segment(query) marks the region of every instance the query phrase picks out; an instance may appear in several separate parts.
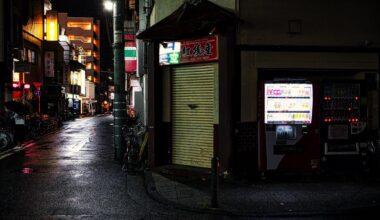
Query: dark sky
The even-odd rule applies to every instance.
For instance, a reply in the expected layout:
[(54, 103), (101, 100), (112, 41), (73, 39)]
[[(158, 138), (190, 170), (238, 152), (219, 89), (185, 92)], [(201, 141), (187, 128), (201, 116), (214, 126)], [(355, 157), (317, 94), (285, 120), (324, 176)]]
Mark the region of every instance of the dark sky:
[(109, 31), (111, 38), (113, 33), (111, 33), (112, 29), (112, 17), (111, 13), (103, 11), (103, 0), (51, 0), (53, 6), (53, 10), (57, 10), (59, 12), (67, 12), (68, 16), (75, 17), (93, 17), (100, 20), (100, 24), (101, 46), (100, 50), (101, 58), (101, 70), (107, 70), (108, 68), (112, 68), (113, 64), (112, 59), (112, 49), (107, 36), (106, 20), (106, 16), (107, 16)]

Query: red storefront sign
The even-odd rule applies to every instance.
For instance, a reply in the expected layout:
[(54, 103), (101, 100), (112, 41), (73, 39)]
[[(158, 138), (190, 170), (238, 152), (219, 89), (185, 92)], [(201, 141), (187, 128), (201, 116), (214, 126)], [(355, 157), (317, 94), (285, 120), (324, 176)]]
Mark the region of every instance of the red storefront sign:
[(181, 52), (180, 63), (184, 63), (205, 62), (218, 60), (218, 40), (216, 36), (211, 36), (209, 37), (195, 40), (187, 41), (181, 41)]
[(160, 45), (159, 57), (159, 61), (160, 65), (166, 65), (179, 64), (190, 63), (205, 62), (214, 61), (218, 60), (218, 40), (217, 36), (210, 36), (204, 38), (192, 40), (188, 40), (173, 42), (162, 42)]

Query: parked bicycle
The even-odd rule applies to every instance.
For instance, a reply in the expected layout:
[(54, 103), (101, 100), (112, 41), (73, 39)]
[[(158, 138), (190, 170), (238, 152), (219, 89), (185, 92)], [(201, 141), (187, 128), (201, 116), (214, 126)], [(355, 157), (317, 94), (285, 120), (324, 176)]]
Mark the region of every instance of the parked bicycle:
[(10, 112), (5, 113), (7, 112), (2, 111), (0, 117), (0, 150), (1, 150), (5, 149), (13, 144), (14, 140), (14, 131), (12, 125), (12, 114), (10, 114)]
[(6, 149), (7, 147), (11, 146), (11, 145), (14, 141), (14, 136), (12, 132), (9, 129), (5, 128), (0, 128), (0, 150)]
[(134, 175), (143, 170), (145, 166), (143, 162), (143, 155), (145, 151), (145, 147), (147, 143), (148, 137), (148, 133), (145, 125), (138, 123), (133, 125), (123, 127), (123, 135), (126, 145), (126, 150), (124, 154), (122, 170), (130, 174)]
[(56, 130), (60, 127), (62, 126), (62, 122), (60, 118), (61, 117), (51, 117), (53, 116), (35, 114), (27, 118), (26, 124), (27, 136), (29, 138), (35, 138), (39, 136), (43, 135)]

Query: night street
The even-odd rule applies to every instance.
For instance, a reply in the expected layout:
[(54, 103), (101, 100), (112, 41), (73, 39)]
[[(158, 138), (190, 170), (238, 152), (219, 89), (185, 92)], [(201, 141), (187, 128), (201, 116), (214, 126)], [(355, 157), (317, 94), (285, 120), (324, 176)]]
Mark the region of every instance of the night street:
[(113, 160), (112, 131), (113, 116), (96, 117), (80, 119), (68, 123), (59, 131), (44, 137), (39, 140), (28, 145), (24, 151), (1, 160), (0, 181), (0, 219), (202, 219), (208, 216), (199, 216), (169, 209), (154, 202), (146, 195), (142, 178), (129, 176), (127, 189), (125, 175), (121, 170), (121, 166)]
[(380, 210), (380, 0), (290, 1), (240, 0), (0, 0), (0, 219), (90, 219), (173, 220), (266, 219), (376, 219)]
[[(2, 153), (0, 163), (0, 219), (7, 219), (235, 219), (240, 216), (230, 216), (202, 214), (198, 212), (189, 212), (178, 209), (156, 202), (147, 194), (142, 176), (128, 176), (127, 186), (125, 175), (121, 170), (121, 166), (113, 158), (114, 150), (112, 144), (112, 126), (113, 120), (112, 116), (98, 116), (80, 119), (65, 124), (61, 130), (45, 136), (34, 142), (29, 142), (17, 153), (12, 154)], [(307, 216), (290, 215), (287, 219), (322, 219), (336, 219), (333, 217), (313, 215)], [(250, 217), (242, 213), (241, 219), (251, 219), (264, 218), (265, 216), (256, 216)]]

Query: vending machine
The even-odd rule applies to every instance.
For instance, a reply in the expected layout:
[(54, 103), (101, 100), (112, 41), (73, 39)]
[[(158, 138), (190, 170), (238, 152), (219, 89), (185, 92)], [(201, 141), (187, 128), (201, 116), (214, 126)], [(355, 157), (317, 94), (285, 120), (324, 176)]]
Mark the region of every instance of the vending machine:
[(318, 84), (307, 81), (265, 81), (261, 83), (262, 89), (262, 98), (263, 102), (261, 114), (263, 118), (261, 125), (260, 146), (260, 168), (262, 172), (271, 171), (311, 171), (318, 170), (320, 166), (320, 149), (319, 118), (318, 103), (319, 101)]
[(359, 170), (365, 167), (367, 163), (367, 105), (366, 100), (367, 94), (366, 89), (362, 81), (335, 81), (331, 82), (324, 82), (322, 86), (322, 124), (321, 128), (322, 132), (322, 146), (323, 150), (322, 157), (323, 169), (326, 171), (337, 170)]

